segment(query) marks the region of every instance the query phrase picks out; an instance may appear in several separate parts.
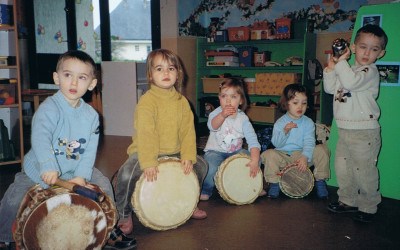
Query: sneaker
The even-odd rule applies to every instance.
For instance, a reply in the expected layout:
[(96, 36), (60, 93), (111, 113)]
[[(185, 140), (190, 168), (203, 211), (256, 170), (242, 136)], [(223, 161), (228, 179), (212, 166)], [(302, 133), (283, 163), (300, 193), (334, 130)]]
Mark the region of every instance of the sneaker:
[(133, 213), (130, 213), (128, 218), (124, 218), (119, 220), (117, 226), (118, 224), (119, 229), (126, 235), (132, 234), (131, 233), (133, 229), (132, 214)]
[(197, 206), (195, 210), (193, 213), (191, 218), (196, 219), (205, 219), (207, 217), (207, 213), (203, 210), (200, 210)]
[(201, 194), (199, 199), (203, 201), (205, 201), (209, 200), (210, 196), (205, 194)]
[(328, 197), (328, 193), (325, 180), (316, 180), (315, 185), (317, 189), (317, 194), (319, 198), (323, 198), (324, 199)]
[(270, 188), (268, 192), (268, 197), (273, 198), (275, 199), (279, 197), (279, 192), (280, 190), (279, 183), (270, 183)]
[(104, 247), (103, 249), (117, 249), (121, 250), (136, 249), (137, 245), (136, 239), (127, 237), (122, 231), (119, 227), (115, 227), (115, 230), (110, 234), (110, 238), (107, 243)]

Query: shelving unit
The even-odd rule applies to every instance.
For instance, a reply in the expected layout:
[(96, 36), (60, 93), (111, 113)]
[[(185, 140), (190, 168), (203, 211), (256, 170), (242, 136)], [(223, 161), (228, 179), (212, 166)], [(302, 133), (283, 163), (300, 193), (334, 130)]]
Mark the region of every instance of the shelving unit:
[[(314, 82), (307, 80), (307, 60), (315, 58), (316, 38), (315, 34), (307, 32), (307, 21), (294, 23), (294, 34), (292, 39), (274, 40), (255, 40), (236, 42), (219, 42), (209, 43), (203, 38), (197, 39), (197, 64), (196, 87), (196, 98), (197, 102), (196, 109), (197, 115), (199, 122), (206, 122), (208, 118), (200, 117), (200, 98), (208, 96), (219, 96), (215, 94), (204, 93), (202, 80), (201, 78), (213, 75), (220, 75), (225, 73), (229, 73), (234, 76), (241, 76), (247, 78), (254, 78), (256, 73), (302, 73), (302, 84), (307, 86), (308, 91), (314, 92)], [(226, 45), (231, 45), (237, 48), (245, 46), (250, 46), (257, 47), (259, 51), (271, 51), (271, 61), (284, 63), (286, 58), (293, 56), (299, 56), (303, 58), (303, 65), (299, 66), (265, 67), (235, 67), (213, 66), (206, 66), (207, 59), (204, 54), (204, 51), (215, 50)], [(254, 95), (249, 95), (250, 103), (259, 102), (266, 102), (269, 100), (278, 101), (280, 96)], [(310, 108), (313, 104), (313, 100), (309, 100)]]
[(15, 159), (12, 160), (0, 161), (0, 167), (5, 165), (18, 164), (22, 165), (24, 153), (23, 142), (23, 121), (22, 114), (21, 91), (20, 65), (19, 60), (18, 36), (17, 25), (17, 13), (16, 0), (12, 0), (12, 10), (13, 24), (11, 25), (0, 24), (0, 56), (10, 56), (15, 57), (15, 65), (0, 66), (0, 78), (11, 79), (16, 79), (15, 100), (14, 104), (6, 105), (0, 105), (0, 119), (3, 119), (8, 130), (15, 154)]

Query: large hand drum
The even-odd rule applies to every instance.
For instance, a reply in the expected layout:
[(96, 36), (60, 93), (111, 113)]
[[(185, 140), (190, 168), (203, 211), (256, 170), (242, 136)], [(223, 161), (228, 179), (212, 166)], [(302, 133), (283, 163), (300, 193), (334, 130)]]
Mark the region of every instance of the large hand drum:
[(167, 157), (159, 159), (157, 180), (152, 182), (147, 181), (143, 174), (137, 182), (131, 200), (135, 212), (138, 218), (144, 226), (148, 227), (155, 230), (166, 230), (175, 228), (186, 222), (192, 215), (199, 201), (200, 189), (197, 177), (193, 170), (190, 174), (185, 175), (179, 159), (174, 157)]
[(17, 216), (14, 237), (16, 244), (21, 249), (100, 249), (105, 245), (116, 222), (118, 214), (114, 203), (99, 187), (94, 185), (106, 198), (103, 202), (99, 203), (63, 188), (55, 187), (44, 189), (38, 184), (29, 189), (21, 203)]
[(258, 173), (255, 178), (250, 177), (250, 167), (246, 167), (246, 164), (250, 162), (250, 157), (243, 153), (239, 153), (228, 158), (221, 164), (214, 178), (216, 186), (222, 198), (229, 203), (238, 205), (249, 204), (255, 201), (255, 200), (259, 195), (263, 187), (263, 181), (261, 172)]
[(314, 177), (310, 169), (308, 167), (305, 172), (300, 172), (297, 168), (297, 164), (293, 164), (286, 167), (278, 174), (280, 177), (279, 182), (280, 188), (284, 194), (292, 198), (302, 198), (308, 195), (312, 191), (314, 184)]

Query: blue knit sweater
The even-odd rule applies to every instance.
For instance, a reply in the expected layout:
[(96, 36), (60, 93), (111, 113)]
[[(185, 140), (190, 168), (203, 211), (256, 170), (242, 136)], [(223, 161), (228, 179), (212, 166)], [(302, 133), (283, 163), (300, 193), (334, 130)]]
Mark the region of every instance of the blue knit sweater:
[(69, 105), (59, 90), (56, 94), (48, 98), (40, 105), (33, 118), (32, 124), (31, 149), (24, 157), (24, 171), (35, 183), (40, 183), (42, 187), (47, 188), (40, 176), (47, 171), (58, 171), (60, 178), (66, 180), (76, 177), (81, 177), (86, 179), (86, 181), (90, 181), (94, 165), (98, 143), (99, 135), (99, 121), (97, 112), (91, 106), (87, 104), (81, 99), (79, 107), (75, 108)]

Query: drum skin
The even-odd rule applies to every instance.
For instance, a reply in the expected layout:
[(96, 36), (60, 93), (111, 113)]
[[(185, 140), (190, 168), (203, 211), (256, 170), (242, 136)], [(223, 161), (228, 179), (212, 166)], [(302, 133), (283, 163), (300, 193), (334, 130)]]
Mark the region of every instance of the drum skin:
[[(94, 237), (88, 244), (86, 249), (101, 249), (107, 242), (109, 236), (118, 218), (118, 214), (113, 200), (104, 193), (98, 186), (94, 185), (97, 190), (105, 195), (105, 200), (99, 203), (60, 187), (53, 187), (46, 189), (41, 188), (38, 183), (30, 188), (22, 201), (17, 215), (14, 236), (16, 244), (19, 249), (37, 249), (46, 248), (40, 246), (38, 236), (43, 233), (37, 231), (41, 222), (49, 215), (59, 207), (64, 206), (75, 206), (83, 207), (92, 214), (94, 222), (92, 232)], [(68, 238), (68, 231), (62, 229), (64, 238)], [(61, 220), (68, 221), (70, 218), (59, 216)], [(65, 245), (65, 249), (69, 249)]]
[(293, 164), (284, 168), (279, 175), (280, 175), (279, 184), (281, 189), (284, 194), (292, 198), (302, 198), (308, 195), (312, 191), (314, 184), (314, 177), (310, 169), (308, 167), (305, 172), (301, 172), (296, 168), (297, 164)]
[(239, 153), (228, 158), (223, 161), (220, 166), (214, 178), (217, 189), (222, 198), (229, 203), (237, 205), (251, 204), (256, 200), (260, 193), (263, 187), (263, 179), (261, 171), (258, 173), (255, 178), (250, 177), (250, 168), (245, 165), (250, 161), (250, 157), (246, 154), (242, 153)]
[(176, 228), (190, 219), (199, 201), (200, 189), (197, 177), (193, 170), (190, 174), (185, 175), (179, 159), (175, 157), (163, 157), (159, 161), (157, 180), (152, 182), (147, 181), (143, 173), (136, 183), (135, 189), (131, 199), (131, 203), (138, 218), (143, 225), (154, 230), (167, 230)]

